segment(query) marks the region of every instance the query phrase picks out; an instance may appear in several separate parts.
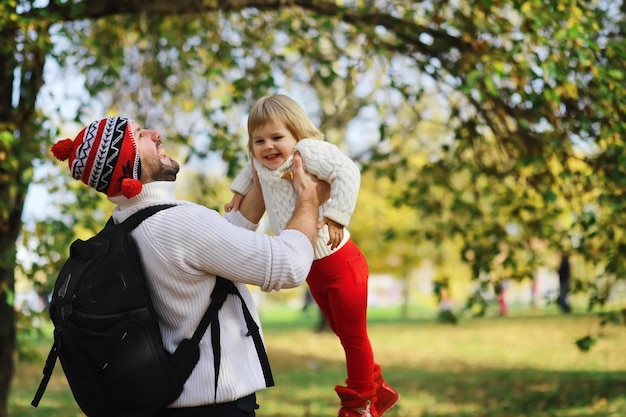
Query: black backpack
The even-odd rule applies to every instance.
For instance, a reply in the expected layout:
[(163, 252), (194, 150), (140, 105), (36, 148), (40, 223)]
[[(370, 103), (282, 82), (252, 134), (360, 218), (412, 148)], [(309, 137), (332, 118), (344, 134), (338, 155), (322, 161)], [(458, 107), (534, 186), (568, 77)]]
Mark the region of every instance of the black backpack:
[(240, 297), (249, 335), (253, 336), (268, 388), (273, 385), (272, 375), (259, 330), (236, 287), (231, 281), (218, 277), (211, 298), (210, 305), (191, 339), (183, 340), (172, 355), (164, 349), (155, 312), (148, 291), (138, 248), (130, 233), (140, 222), (168, 205), (150, 207), (140, 211), (116, 226), (111, 219), (97, 235), (85, 241), (79, 239), (72, 243), (69, 258), (62, 268), (55, 284), (50, 305), (50, 317), (54, 325), (54, 342), (44, 367), (42, 380), (32, 402), (35, 407), (40, 403), (58, 357), (75, 399), (82, 411), (89, 417), (152, 417), (179, 397), (185, 382), (199, 360), (199, 343), (211, 321), (216, 391), (220, 360), (218, 312), (229, 293)]

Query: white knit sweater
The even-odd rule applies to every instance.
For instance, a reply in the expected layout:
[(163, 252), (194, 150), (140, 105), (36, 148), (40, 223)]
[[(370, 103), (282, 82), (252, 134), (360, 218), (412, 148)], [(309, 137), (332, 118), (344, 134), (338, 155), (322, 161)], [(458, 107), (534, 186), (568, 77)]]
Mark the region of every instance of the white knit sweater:
[[(321, 206), (319, 212), (319, 219), (326, 217), (344, 226), (344, 238), (341, 244), (332, 252), (327, 244), (329, 237), (328, 227), (324, 226), (318, 233), (314, 250), (316, 259), (320, 259), (338, 250), (348, 241), (350, 234), (347, 228), (356, 205), (360, 183), (360, 171), (353, 161), (333, 144), (321, 140), (311, 139), (303, 139), (297, 142), (295, 148), (301, 155), (307, 172), (331, 184), (330, 199)], [(296, 194), (290, 181), (280, 178), (294, 167), (291, 155), (277, 170), (271, 170), (265, 167), (257, 160), (253, 160), (257, 171), (270, 224), (273, 233), (278, 234), (283, 231), (295, 208)], [(240, 172), (231, 185), (231, 191), (246, 195), (252, 187), (252, 174), (250, 164)]]
[[(132, 233), (138, 244), (149, 283), (155, 307), (159, 315), (164, 345), (172, 353), (180, 341), (191, 336), (208, 306), (216, 274), (235, 282), (256, 322), (260, 324), (255, 304), (246, 284), (258, 286), (265, 291), (296, 287), (305, 281), (313, 256), (311, 245), (304, 233), (291, 229), (274, 238), (254, 232), (257, 225), (250, 222), (238, 212), (230, 212), (223, 217), (213, 210), (189, 202), (177, 201), (174, 195), (175, 182), (157, 182), (144, 185), (141, 194), (129, 200), (122, 196), (110, 198), (117, 206), (113, 213), (114, 222), (120, 222), (141, 208), (157, 204), (174, 203), (178, 206), (157, 213), (144, 221)], [(266, 387), (252, 337), (248, 337), (239, 299), (230, 294), (219, 313), (222, 357), (216, 398), (214, 398), (214, 380), (213, 359), (209, 330), (200, 344), (200, 360), (189, 378), (181, 395), (171, 406), (186, 407), (232, 401)]]

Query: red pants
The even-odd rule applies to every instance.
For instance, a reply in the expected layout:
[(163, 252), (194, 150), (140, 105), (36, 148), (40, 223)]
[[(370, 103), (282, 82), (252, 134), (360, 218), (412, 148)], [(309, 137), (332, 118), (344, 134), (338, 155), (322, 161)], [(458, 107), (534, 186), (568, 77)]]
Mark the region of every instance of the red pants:
[(367, 332), (367, 313), (368, 281), (369, 273), (366, 259), (355, 243), (349, 240), (340, 250), (324, 258), (314, 261), (307, 280), (312, 295), (328, 322), (330, 327), (339, 338), (345, 352), (347, 371), (346, 385), (359, 393), (369, 390), (373, 382), (374, 359), (370, 342)]

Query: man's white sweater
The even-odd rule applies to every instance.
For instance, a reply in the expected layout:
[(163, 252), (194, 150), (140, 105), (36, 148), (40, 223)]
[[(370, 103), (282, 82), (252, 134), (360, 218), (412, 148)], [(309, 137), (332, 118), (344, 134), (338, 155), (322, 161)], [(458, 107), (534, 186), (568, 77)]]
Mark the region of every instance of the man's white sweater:
[[(318, 233), (314, 250), (316, 259), (322, 258), (341, 248), (350, 237), (347, 228), (356, 205), (360, 184), (360, 171), (353, 161), (333, 144), (321, 140), (311, 139), (302, 139), (295, 145), (295, 150), (299, 152), (303, 159), (305, 171), (331, 184), (330, 199), (321, 206), (319, 212), (319, 219), (326, 217), (344, 226), (344, 240), (333, 252), (327, 244), (329, 238), (328, 227), (324, 226)], [(295, 209), (296, 199), (296, 193), (290, 181), (281, 177), (293, 169), (293, 155), (289, 157), (278, 169), (272, 170), (265, 167), (257, 160), (253, 160), (261, 186), (266, 210), (272, 231), (277, 234), (284, 230), (286, 225)], [(240, 172), (231, 185), (231, 191), (246, 195), (252, 187), (252, 172), (249, 164)]]
[[(246, 284), (258, 286), (264, 291), (295, 287), (304, 283), (314, 254), (307, 236), (291, 228), (275, 238), (254, 232), (257, 225), (250, 222), (238, 212), (231, 212), (222, 217), (216, 212), (201, 205), (175, 200), (175, 182), (156, 182), (144, 185), (141, 194), (129, 200), (122, 196), (109, 198), (117, 205), (113, 213), (114, 222), (119, 223), (142, 208), (153, 205), (172, 203), (177, 206), (158, 212), (139, 225), (132, 233), (138, 244), (156, 310), (159, 316), (164, 345), (172, 353), (183, 338), (190, 338), (207, 308), (217, 274), (235, 282), (256, 322), (260, 324), (255, 304)], [(216, 398), (214, 394), (214, 379), (213, 358), (209, 331), (205, 334), (200, 346), (200, 360), (187, 381), (180, 397), (173, 403), (172, 407), (187, 407), (232, 401), (264, 388), (265, 382), (252, 337), (248, 337), (239, 299), (230, 294), (219, 313), (221, 332), (221, 364)]]

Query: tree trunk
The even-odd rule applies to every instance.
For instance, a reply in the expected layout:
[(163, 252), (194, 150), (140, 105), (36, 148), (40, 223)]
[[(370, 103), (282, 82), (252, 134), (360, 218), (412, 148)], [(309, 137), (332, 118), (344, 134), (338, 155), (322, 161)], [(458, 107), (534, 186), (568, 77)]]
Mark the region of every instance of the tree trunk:
[(18, 204), (12, 193), (16, 180), (10, 168), (9, 154), (14, 137), (12, 123), (13, 110), (12, 106), (13, 88), (13, 78), (15, 67), (15, 36), (18, 29), (14, 23), (8, 23), (0, 28), (0, 185), (0, 242), (0, 417), (8, 417), (8, 394), (14, 370), (13, 356), (16, 340), (16, 322), (12, 299), (14, 294), (16, 241), (21, 226), (20, 217), (23, 204)]
[[(34, 159), (41, 157), (40, 152), (41, 143), (37, 140), (41, 128), (36, 111), (36, 99), (43, 83), (43, 71), (46, 55), (49, 49), (49, 22), (40, 22), (30, 25), (26, 34), (13, 19), (6, 19), (0, 27), (0, 185), (0, 269), (0, 417), (8, 417), (8, 394), (14, 371), (14, 353), (16, 346), (16, 313), (14, 309), (16, 256), (17, 250), (17, 242), (22, 226), (22, 215), (25, 199), (32, 176)], [(5, 4), (0, 11), (6, 16), (14, 15), (15, 11)], [(14, 87), (19, 88), (19, 95), (15, 94)], [(18, 48), (18, 39), (23, 48)]]
[[(8, 394), (14, 370), (13, 355), (15, 347), (16, 336), (15, 313), (12, 302), (10, 300), (14, 287), (14, 273), (15, 261), (6, 263), (9, 268), (0, 267), (0, 284), (4, 290), (0, 294), (0, 417), (8, 417)], [(10, 236), (3, 236), (3, 241), (10, 240)], [(13, 246), (15, 243), (15, 239), (13, 239)]]

